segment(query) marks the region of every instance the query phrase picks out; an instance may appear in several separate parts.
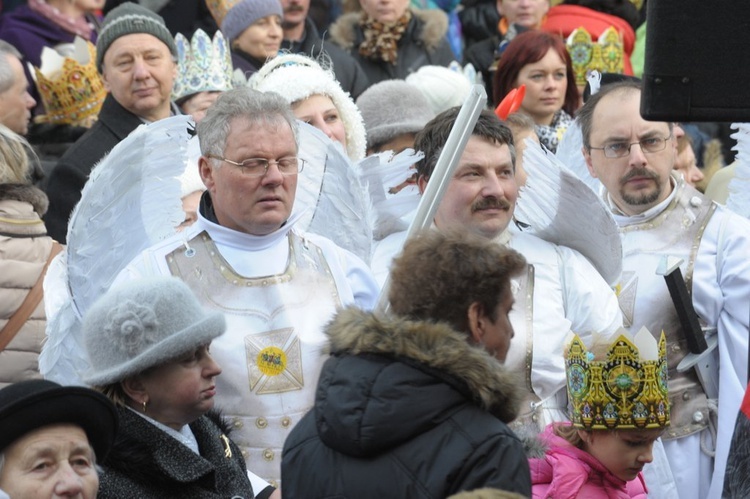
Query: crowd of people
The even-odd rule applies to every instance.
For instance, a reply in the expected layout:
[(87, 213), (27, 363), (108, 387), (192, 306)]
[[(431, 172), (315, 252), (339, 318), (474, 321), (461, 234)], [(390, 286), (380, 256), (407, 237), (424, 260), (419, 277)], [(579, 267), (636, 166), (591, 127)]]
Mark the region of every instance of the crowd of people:
[[(750, 328), (750, 256), (749, 131), (739, 124), (736, 158), (724, 157), (717, 126), (645, 120), (640, 114), (646, 19), (645, 3), (626, 0), (478, 0), (421, 2), (404, 0), (6, 0), (0, 7), (0, 383), (0, 497), (248, 498), (403, 497), (446, 498), (621, 498), (710, 499), (750, 495), (741, 471), (750, 467), (746, 441)], [(432, 202), (438, 186), (443, 190), (427, 217), (419, 201)], [(485, 105), (466, 122), (468, 101)]]

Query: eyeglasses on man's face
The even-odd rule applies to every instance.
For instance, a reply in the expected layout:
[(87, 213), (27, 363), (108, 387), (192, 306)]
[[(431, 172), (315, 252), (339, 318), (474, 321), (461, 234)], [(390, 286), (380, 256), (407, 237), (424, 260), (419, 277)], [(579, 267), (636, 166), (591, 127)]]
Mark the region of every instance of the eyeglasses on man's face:
[(589, 147), (590, 150), (602, 150), (607, 158), (621, 158), (629, 155), (633, 145), (639, 145), (641, 149), (644, 153), (654, 153), (662, 151), (666, 148), (667, 141), (671, 140), (672, 134), (665, 138), (657, 137), (647, 137), (637, 142), (629, 143), (625, 141), (614, 141), (606, 144), (602, 147)]
[(261, 177), (266, 174), (270, 165), (275, 164), (282, 175), (295, 175), (303, 170), (305, 163), (303, 159), (294, 156), (284, 157), (277, 160), (269, 160), (265, 158), (249, 158), (241, 162), (236, 162), (219, 156), (211, 155), (207, 155), (207, 157), (223, 161), (233, 165), (239, 167), (243, 175), (251, 177)]

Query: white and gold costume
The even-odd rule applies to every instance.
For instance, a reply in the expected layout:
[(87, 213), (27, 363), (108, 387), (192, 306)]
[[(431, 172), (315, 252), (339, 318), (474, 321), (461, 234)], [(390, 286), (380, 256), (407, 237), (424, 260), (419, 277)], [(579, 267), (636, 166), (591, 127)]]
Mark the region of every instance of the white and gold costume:
[(325, 357), (323, 352), (326, 341), (322, 328), (339, 306), (353, 304), (368, 310), (375, 305), (378, 289), (365, 263), (321, 236), (298, 233), (293, 228), (296, 216), (274, 233), (264, 236), (252, 236), (217, 225), (199, 215), (199, 220), (185, 232), (147, 250), (127, 267), (118, 279), (130, 279), (140, 275), (173, 274), (187, 282), (205, 306), (224, 312), (228, 325), (227, 332), (212, 343), (210, 351), (224, 372), (217, 378), (216, 404), (234, 425), (233, 439), (242, 448), (249, 469), (273, 483), (280, 479), (281, 449), (289, 431), (312, 406), (319, 372)]
[[(644, 324), (656, 335), (662, 327), (667, 334), (670, 396), (672, 407), (671, 427), (663, 434), (664, 445), (681, 499), (721, 497), (724, 471), (735, 420), (746, 384), (750, 301), (750, 223), (714, 204), (676, 175), (671, 179), (675, 187), (671, 195), (657, 206), (637, 216), (627, 216), (617, 210), (610, 199), (606, 199), (620, 228), (624, 259), (622, 279), (619, 288), (619, 297), (625, 325), (636, 331)], [(708, 400), (694, 372), (678, 374), (675, 369), (680, 360), (688, 353), (664, 279), (655, 273), (659, 260), (666, 255), (683, 259), (681, 270), (691, 293), (696, 312), (705, 325), (718, 328), (719, 402)], [(712, 406), (718, 402), (718, 422), (715, 439), (711, 434), (714, 425), (708, 422), (717, 417)], [(710, 454), (715, 449), (715, 460)]]

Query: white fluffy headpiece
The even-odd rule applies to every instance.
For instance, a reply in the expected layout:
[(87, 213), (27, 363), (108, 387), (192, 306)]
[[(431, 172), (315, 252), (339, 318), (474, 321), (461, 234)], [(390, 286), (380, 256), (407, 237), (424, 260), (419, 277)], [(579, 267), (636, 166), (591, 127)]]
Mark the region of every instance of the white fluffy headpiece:
[(304, 55), (287, 53), (279, 55), (269, 61), (247, 81), (249, 87), (264, 92), (272, 91), (278, 93), (291, 104), (314, 95), (321, 94), (330, 97), (340, 114), (346, 131), (347, 154), (352, 161), (358, 161), (364, 158), (366, 150), (366, 137), (362, 116), (348, 92), (344, 91), (331, 70), (323, 67), (315, 60)]

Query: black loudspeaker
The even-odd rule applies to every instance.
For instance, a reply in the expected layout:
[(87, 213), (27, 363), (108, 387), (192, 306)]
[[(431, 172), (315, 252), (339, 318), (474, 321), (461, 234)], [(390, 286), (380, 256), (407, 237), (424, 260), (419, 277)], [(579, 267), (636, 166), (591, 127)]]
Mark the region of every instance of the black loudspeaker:
[(750, 0), (647, 0), (647, 32), (641, 113), (644, 118), (657, 121), (727, 121), (750, 122)]

